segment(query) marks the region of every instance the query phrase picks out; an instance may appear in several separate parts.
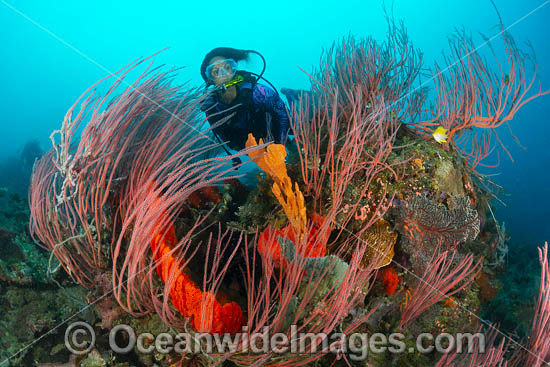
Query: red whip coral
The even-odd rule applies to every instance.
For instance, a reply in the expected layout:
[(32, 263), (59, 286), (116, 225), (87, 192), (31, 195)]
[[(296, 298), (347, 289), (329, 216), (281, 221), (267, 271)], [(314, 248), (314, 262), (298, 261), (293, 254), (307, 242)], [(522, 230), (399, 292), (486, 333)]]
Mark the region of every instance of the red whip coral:
[(448, 251), (440, 252), (438, 248), (434, 253), (424, 273), (413, 290), (409, 301), (404, 308), (401, 315), (400, 328), (402, 330), (407, 327), (427, 309), (444, 298), (450, 297), (463, 289), (474, 280), (482, 265), (481, 260), (475, 261), (473, 255), (470, 254), (455, 262), (457, 251)]
[[(414, 122), (420, 133), (430, 136), (439, 125), (448, 129), (448, 143), (460, 152), (474, 170), (479, 165), (487, 167), (491, 166), (480, 162), (494, 151), (496, 143), (511, 157), (510, 153), (500, 138), (496, 129), (501, 125), (510, 122), (518, 111), (527, 103), (550, 92), (550, 90), (543, 91), (539, 85), (539, 90), (531, 94), (531, 89), (535, 84), (537, 73), (534, 54), (520, 50), (500, 20), (500, 35), (504, 49), (505, 63), (493, 52), (493, 60), (485, 59), (472, 39), (465, 31), (458, 31), (449, 38), (450, 52), (444, 56), (444, 67), (436, 65), (433, 71), (434, 90), (437, 96), (434, 107), (426, 110), (427, 114), (422, 121)], [(529, 76), (528, 69), (532, 71)], [(496, 64), (497, 68), (491, 67)]]
[[(146, 71), (118, 95), (114, 94), (126, 73), (141, 64), (141, 60), (124, 69), (104, 97), (99, 97), (91, 88), (69, 110), (60, 129), (52, 134), (53, 149), (36, 164), (31, 187), (31, 232), (36, 240), (58, 258), (62, 267), (77, 281), (87, 287), (97, 287), (95, 280), (98, 274), (110, 273), (114, 296), (124, 310), (136, 316), (157, 313), (168, 326), (183, 330), (189, 318), (196, 330), (214, 332), (235, 331), (243, 322), (242, 312), (235, 303), (220, 305), (215, 298), (230, 262), (239, 248), (241, 237), (233, 242), (231, 233), (220, 228), (217, 235), (211, 234), (207, 242), (193, 242), (195, 231), (202, 222), (198, 219), (176, 240), (172, 225), (184, 209), (184, 203), (195, 191), (209, 199), (216, 198), (215, 191), (208, 189), (239, 176), (232, 167), (231, 156), (211, 158), (210, 151), (219, 147), (200, 129), (200, 103), (207, 97), (184, 86), (174, 86), (169, 82), (172, 72)], [(203, 243), (216, 254), (203, 260), (205, 277), (195, 284), (184, 271), (191, 260), (198, 263), (195, 250)], [(75, 134), (88, 117), (88, 121), (79, 138)], [(158, 273), (165, 284), (159, 287)]]

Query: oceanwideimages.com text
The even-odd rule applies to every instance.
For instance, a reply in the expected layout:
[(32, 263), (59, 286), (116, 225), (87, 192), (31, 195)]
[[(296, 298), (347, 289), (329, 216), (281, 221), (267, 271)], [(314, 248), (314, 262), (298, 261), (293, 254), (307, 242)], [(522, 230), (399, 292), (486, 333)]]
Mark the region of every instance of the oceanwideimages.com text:
[[(380, 334), (354, 333), (350, 334), (338, 333), (325, 334), (321, 333), (302, 333), (296, 325), (291, 326), (289, 335), (282, 333), (270, 333), (267, 327), (260, 332), (249, 333), (247, 327), (242, 328), (242, 332), (234, 334), (184, 333), (173, 334), (169, 333), (137, 333), (128, 325), (121, 324), (112, 328), (109, 334), (109, 345), (112, 351), (119, 354), (126, 354), (133, 351), (141, 353), (181, 354), (212, 353), (231, 353), (244, 352), (252, 354), (279, 353), (317, 354), (322, 353), (344, 354), (353, 360), (365, 360), (370, 353), (431, 353), (435, 352), (446, 353), (452, 352), (463, 353), (472, 353), (475, 347), (479, 353), (484, 353), (485, 337), (483, 333), (459, 333), (455, 335), (444, 333), (435, 335), (428, 333), (419, 334), (413, 341), (402, 333)], [(88, 353), (95, 345), (95, 334), (91, 326), (83, 322), (70, 324), (65, 333), (65, 343), (70, 352), (80, 354)]]

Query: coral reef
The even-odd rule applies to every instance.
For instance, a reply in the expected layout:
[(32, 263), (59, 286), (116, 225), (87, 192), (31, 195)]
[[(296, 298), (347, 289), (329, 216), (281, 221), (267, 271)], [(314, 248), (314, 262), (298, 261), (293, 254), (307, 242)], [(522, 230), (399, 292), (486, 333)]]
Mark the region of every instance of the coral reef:
[[(36, 264), (24, 243), (24, 230), (17, 220), (0, 230), (4, 255), (1, 269), (8, 302), (5, 307), (13, 309), (36, 301), (37, 293), (16, 296), (13, 283), (23, 287), (55, 277), (46, 284), (68, 291), (69, 279), (83, 285), (74, 303), (50, 313), (35, 307), (34, 317), (26, 320), (32, 333), (39, 333), (75, 307), (95, 310), (87, 317), (99, 340), (94, 350), (76, 361), (45, 339), (32, 353), (41, 364), (95, 366), (272, 365), (441, 366), (448, 366), (464, 357), (449, 353), (421, 353), (415, 349), (415, 337), (421, 333), (488, 332), (492, 354), (466, 357), (477, 363), (537, 363), (548, 358), (547, 308), (549, 297), (547, 246), (539, 251), (542, 282), (528, 346), (536, 355), (506, 355), (506, 345), (496, 340), (492, 325), (474, 315), (497, 298), (501, 287), (494, 275), (505, 265), (506, 243), (505, 228), (486, 212), (495, 195), (488, 180), (476, 171), (491, 149), (485, 134), (511, 119), (518, 108), (546, 91), (528, 95), (531, 84), (525, 83), (524, 60), (509, 35), (502, 36), (512, 74), (506, 84), (489, 78), (489, 68), (462, 32), (451, 51), (454, 58), (471, 60), (452, 73), (456, 79), (436, 78), (436, 102), (429, 104), (427, 91), (415, 86), (423, 67), (421, 53), (409, 42), (404, 27), (390, 18), (386, 41), (347, 39), (324, 52), (319, 69), (312, 74), (311, 92), (292, 107), (292, 136), (286, 145), (258, 143), (250, 134), (245, 149), (229, 156), (211, 156), (219, 146), (204, 129), (200, 106), (210, 93), (171, 84), (175, 71), (147, 70), (128, 88), (114, 94), (124, 77), (117, 78), (103, 98), (92, 87), (69, 109), (60, 129), (52, 134), (53, 148), (36, 164), (30, 190), (30, 235), (49, 255), (37, 251)], [(292, 338), (293, 325), (306, 335), (295, 336), (309, 353), (254, 352), (239, 340), (234, 351), (210, 352), (198, 338), (199, 352), (182, 355), (175, 352), (146, 354), (134, 351), (125, 356), (107, 353), (108, 328), (121, 323), (130, 324), (137, 333), (170, 331), (236, 334), (244, 326), (250, 334), (268, 330)], [(366, 334), (403, 332), (405, 349), (413, 348), (411, 353), (370, 353), (357, 362), (344, 347), (329, 351), (316, 349), (330, 337), (357, 332)], [(245, 191), (233, 159), (247, 155), (260, 170), (254, 189)], [(36, 278), (17, 277), (16, 263), (24, 263), (42, 273)], [(447, 144), (434, 141), (430, 134), (440, 125), (450, 131)], [(142, 65), (147, 59), (134, 62), (120, 72), (123, 76)], [(469, 91), (482, 89), (489, 82), (494, 88), (465, 99)], [(467, 133), (470, 128), (482, 129), (482, 139)], [(309, 338), (310, 333), (326, 335), (326, 339)], [(494, 104), (504, 109), (475, 109)], [(499, 93), (510, 92), (509, 100), (502, 100)], [(88, 121), (80, 136), (77, 126)], [(472, 150), (464, 150), (464, 143), (472, 143)], [(19, 338), (8, 346), (20, 346)]]

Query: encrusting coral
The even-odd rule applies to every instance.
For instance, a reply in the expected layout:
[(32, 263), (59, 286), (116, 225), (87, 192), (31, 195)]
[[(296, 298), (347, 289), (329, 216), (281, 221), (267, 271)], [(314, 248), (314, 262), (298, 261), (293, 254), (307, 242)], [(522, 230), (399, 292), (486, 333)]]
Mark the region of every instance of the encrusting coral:
[[(381, 268), (391, 263), (395, 253), (394, 248), (397, 241), (397, 233), (392, 231), (388, 222), (383, 219), (379, 219), (361, 235), (361, 238), (369, 244), (364, 253), (359, 266), (364, 269), (368, 267), (369, 265), (376, 269)], [(344, 248), (341, 255), (343, 259), (349, 261), (353, 254), (354, 248), (348, 247), (349, 248)]]

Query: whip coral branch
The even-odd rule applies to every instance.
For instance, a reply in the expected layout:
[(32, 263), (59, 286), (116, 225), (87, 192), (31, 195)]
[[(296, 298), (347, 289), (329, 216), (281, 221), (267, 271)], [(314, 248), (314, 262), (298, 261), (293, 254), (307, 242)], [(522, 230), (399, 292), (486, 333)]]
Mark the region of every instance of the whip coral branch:
[[(399, 180), (398, 174), (386, 162), (394, 147), (397, 131), (402, 121), (411, 119), (419, 113), (424, 99), (423, 90), (412, 88), (421, 68), (421, 53), (412, 47), (402, 24), (397, 24), (388, 16), (388, 35), (384, 43), (380, 44), (372, 38), (358, 41), (351, 37), (332, 47), (323, 54), (319, 71), (312, 76), (312, 93), (304, 96), (294, 108), (291, 121), (302, 173), (304, 195), (313, 198), (315, 212), (329, 202), (329, 208), (321, 214), (332, 220), (346, 208), (344, 217), (338, 225), (343, 228), (362, 206), (359, 202), (366, 197), (377, 175), (388, 170)], [(385, 213), (391, 201), (383, 192), (378, 202), (371, 202), (369, 207), (374, 208), (368, 218), (364, 218), (364, 227), (370, 226)], [(350, 203), (344, 203), (344, 197), (353, 180), (361, 180), (354, 183), (364, 190)], [(321, 191), (328, 186), (330, 197)]]
[[(328, 51), (323, 57), (320, 70), (312, 79), (313, 93), (304, 96), (294, 107), (292, 123), (303, 182), (298, 185), (305, 198), (311, 199), (314, 213), (320, 213), (323, 219), (320, 225), (309, 220), (306, 233), (327, 233), (333, 228), (340, 233), (338, 246), (331, 255), (323, 256), (323, 251), (303, 251), (316, 248), (325, 236), (297, 236), (292, 240), (279, 230), (264, 231), (258, 240), (261, 258), (247, 264), (248, 292), (249, 296), (248, 323), (250, 332), (261, 331), (265, 325), (272, 331), (289, 333), (288, 324), (297, 324), (299, 332), (328, 334), (334, 330), (351, 308), (360, 303), (368, 291), (368, 285), (374, 273), (374, 264), (380, 264), (386, 252), (377, 255), (370, 264), (361, 264), (369, 245), (360, 236), (387, 211), (391, 198), (384, 185), (379, 199), (370, 198), (369, 187), (377, 183), (377, 175), (388, 170), (398, 179), (397, 173), (386, 161), (393, 150), (400, 119), (410, 117), (417, 112), (419, 94), (414, 94), (412, 99), (403, 98), (409, 91), (419, 67), (418, 56), (409, 46), (404, 33), (400, 33), (392, 23), (387, 43), (380, 47), (372, 38), (362, 44), (351, 39)], [(239, 364), (259, 364), (268, 360), (285, 367), (310, 363), (324, 354), (318, 351), (307, 356), (291, 355), (278, 357), (270, 353), (264, 356), (235, 355), (231, 358)], [(370, 213), (362, 218), (362, 230), (352, 236), (343, 235), (344, 227), (364, 205), (360, 201), (368, 198)], [(351, 186), (362, 188), (351, 204), (344, 202)], [(327, 340), (305, 341), (308, 347), (315, 347)], [(345, 249), (348, 253), (349, 263), (344, 262), (338, 255)], [(274, 251), (265, 250), (263, 244), (276, 242)], [(367, 318), (369, 314), (349, 326), (351, 331)], [(256, 274), (253, 269), (261, 263), (262, 273)], [(339, 214), (343, 214), (336, 225), (335, 220)]]
[[(311, 110), (303, 100), (299, 108), (305, 110), (297, 114), (297, 118), (293, 125), (304, 185), (304, 195), (313, 197), (314, 210), (318, 211), (323, 201), (331, 204), (324, 217), (333, 218), (339, 213), (343, 212), (345, 192), (355, 177), (361, 180), (362, 191), (357, 202), (351, 203), (345, 218), (340, 225), (344, 226), (359, 208), (359, 200), (367, 196), (369, 187), (377, 175), (388, 168), (386, 161), (392, 149), (397, 130), (393, 124), (386, 125), (382, 122), (388, 118), (386, 107), (382, 100), (367, 108), (360, 88), (356, 87), (346, 91), (351, 102), (346, 117), (341, 114), (345, 113), (338, 106), (338, 89), (327, 93), (319, 91), (318, 95), (314, 94)], [(373, 203), (373, 207), (380, 208), (366, 221), (366, 226), (373, 223), (386, 211), (379, 205)], [(330, 197), (323, 196), (322, 187), (330, 188)]]
[[(204, 96), (191, 90), (169, 86), (170, 73), (145, 73), (130, 87), (107, 102), (122, 81), (118, 80), (103, 99), (87, 97), (75, 118), (69, 112), (63, 126), (62, 141), (35, 168), (31, 190), (31, 230), (36, 240), (53, 253), (68, 272), (83, 285), (91, 287), (96, 274), (110, 271), (114, 295), (122, 308), (136, 316), (157, 313), (165, 323), (180, 330), (187, 330), (190, 324), (195, 330), (213, 332), (236, 331), (243, 322), (250, 333), (263, 332), (264, 326), (273, 332), (283, 332), (290, 336), (292, 322), (298, 326), (297, 332), (332, 333), (351, 309), (361, 303), (374, 272), (372, 268), (360, 267), (359, 260), (365, 247), (364, 241), (351, 239), (343, 241), (359, 253), (348, 264), (335, 256), (323, 256), (323, 252), (299, 251), (326, 241), (331, 222), (312, 218), (302, 236), (296, 236), (292, 245), (297, 249), (291, 257), (285, 249), (286, 269), (277, 268), (269, 254), (258, 255), (258, 234), (253, 240), (242, 234), (235, 236), (219, 227), (217, 231), (208, 232), (208, 214), (179, 229), (176, 223), (183, 210), (182, 205), (193, 192), (238, 176), (232, 166), (232, 156), (209, 158), (208, 153), (219, 146), (210, 141), (205, 133), (196, 131), (203, 122), (199, 107)], [(235, 354), (214, 354), (209, 357), (218, 360), (229, 359), (240, 364), (259, 364), (267, 360), (282, 365), (298, 365), (319, 358), (323, 353), (280, 355), (270, 352), (263, 355), (254, 355), (242, 350)], [(223, 293), (222, 284), (236, 257), (241, 254), (246, 299), (228, 300)], [(341, 157), (352, 156), (362, 166), (359, 153), (363, 147), (356, 145)], [(84, 123), (86, 115), (90, 118), (78, 142), (75, 136), (77, 124)], [(306, 339), (306, 347), (317, 347), (322, 341)], [(366, 315), (348, 327), (350, 332), (366, 319)], [(389, 147), (383, 143), (383, 149), (376, 161), (388, 153)], [(260, 145), (243, 151), (239, 155), (265, 148)], [(368, 131), (380, 131), (372, 119)], [(347, 169), (344, 162), (335, 162), (341, 171)], [(356, 171), (352, 167), (347, 179)]]
[[(158, 278), (150, 246), (152, 235), (173, 222), (186, 198), (195, 191), (239, 176), (231, 165), (231, 157), (209, 157), (209, 152), (218, 147), (201, 128), (203, 121), (199, 106), (206, 95), (185, 87), (169, 85), (174, 71), (162, 72), (149, 68), (116, 96), (114, 91), (123, 85), (124, 76), (146, 60), (141, 60), (124, 69), (103, 98), (96, 97), (94, 92), (87, 96), (89, 90), (74, 104), (66, 115), (53, 149), (35, 165), (30, 192), (31, 217), (30, 228), (33, 238), (55, 255), (66, 271), (84, 286), (92, 287), (96, 272), (106, 272), (111, 265), (114, 295), (124, 309), (136, 315), (157, 311), (164, 320), (173, 325), (184, 325), (186, 315), (176, 314), (168, 306), (170, 290), (177, 273), (166, 278), (165, 291), (157, 289)], [(222, 235), (216, 247), (217, 255), (210, 264), (217, 274), (203, 281), (204, 291), (214, 294), (225, 271), (218, 256), (224, 256), (221, 247), (231, 240)], [(203, 222), (204, 218), (198, 220), (170, 253), (179, 263), (181, 257), (189, 261), (196, 250), (190, 251), (189, 246), (193, 234)], [(77, 128), (89, 118), (79, 140), (75, 136)], [(152, 206), (156, 199), (161, 196), (166, 198), (161, 205)], [(194, 320), (196, 324), (210, 321), (206, 320)], [(78, 114), (72, 113), (79, 106)]]
[[(457, 31), (449, 40), (450, 54), (445, 55), (445, 67), (435, 66), (433, 78), (437, 97), (434, 109), (428, 109), (424, 120), (413, 124), (419, 131), (427, 135), (431, 134), (439, 124), (449, 130), (447, 140), (463, 154), (474, 168), (490, 153), (491, 137), (512, 157), (500, 139), (495, 129), (513, 119), (515, 115), (525, 104), (538, 97), (548, 94), (550, 90), (543, 91), (539, 84), (538, 92), (530, 93), (537, 75), (537, 68), (533, 53), (525, 53), (519, 50), (512, 36), (506, 32), (502, 23), (500, 23), (500, 34), (504, 48), (505, 58), (504, 63), (499, 58), (489, 39), (484, 39), (489, 48), (496, 68), (492, 68), (485, 58), (478, 52), (479, 47), (475, 47), (471, 38), (463, 31)], [(475, 133), (466, 138), (472, 142), (464, 141), (464, 135), (473, 129), (482, 129), (480, 139), (475, 143)], [(530, 66), (533, 74), (529, 77), (526, 69)]]
[(314, 84), (315, 89), (323, 89), (327, 91), (340, 90), (339, 100), (341, 108), (345, 110), (352, 104), (353, 95), (346, 93), (352, 91), (357, 94), (352, 87), (358, 87), (367, 107), (369, 101), (373, 106), (375, 101), (382, 97), (388, 111), (388, 115), (394, 117), (399, 121), (407, 121), (412, 119), (421, 111), (421, 107), (425, 97), (425, 90), (421, 88), (413, 88), (422, 67), (422, 53), (412, 46), (402, 21), (397, 23), (393, 18), (386, 13), (386, 19), (388, 27), (386, 38), (383, 42), (376, 41), (373, 37), (357, 40), (350, 36), (339, 45), (333, 45), (322, 57), (322, 69), (317, 78), (319, 84)]
[[(259, 259), (255, 254), (249, 254), (249, 246), (243, 246), (246, 262), (244, 279), (247, 279), (248, 319), (249, 333), (263, 332), (265, 326), (273, 333), (281, 332), (286, 334), (289, 339), (295, 339), (297, 345), (303, 346), (306, 353), (279, 355), (270, 350), (260, 355), (242, 353), (234, 355), (230, 359), (240, 365), (260, 365), (267, 362), (282, 366), (291, 366), (308, 365), (328, 352), (328, 348), (320, 349), (323, 344), (328, 343), (328, 339), (315, 339), (307, 336), (321, 333), (327, 335), (334, 331), (342, 320), (362, 299), (368, 290), (364, 288), (374, 274), (372, 267), (368, 269), (360, 269), (358, 256), (347, 264), (336, 256), (312, 257), (302, 256), (297, 250), (299, 245), (294, 246), (291, 241), (284, 240), (282, 252), (289, 264), (283, 269), (275, 269), (271, 257), (262, 255)], [(370, 311), (349, 326), (344, 332), (351, 332), (369, 317)], [(290, 325), (296, 325), (296, 329), (291, 329)], [(257, 271), (258, 266), (262, 268), (261, 272)], [(350, 242), (349, 246), (358, 246)]]
[[(494, 344), (498, 331), (495, 327), (491, 326), (489, 331), (485, 333), (485, 345), (480, 345), (476, 340), (472, 346), (468, 346), (468, 349), (472, 348), (473, 353), (459, 355), (458, 353), (443, 355), (435, 367), (465, 366), (463, 367), (486, 366), (504, 367), (509, 366), (522, 366), (539, 367), (548, 365), (550, 361), (550, 270), (548, 258), (548, 246), (546, 242), (544, 247), (538, 249), (541, 268), (541, 281), (539, 293), (535, 305), (535, 313), (530, 337), (525, 347), (510, 339), (507, 343), (504, 337), (498, 345)], [(512, 343), (520, 346), (509, 360), (505, 359), (505, 355)]]
[(451, 252), (447, 251), (440, 253), (436, 250), (429, 264), (417, 285), (412, 292), (411, 298), (403, 310), (400, 322), (400, 329), (402, 330), (406, 328), (424, 312), (429, 307), (446, 297), (449, 297), (461, 290), (473, 281), (478, 272), (481, 270), (481, 259), (476, 264), (471, 254), (466, 256), (453, 267), (453, 261), (456, 256), (456, 251)]
[(545, 243), (544, 247), (538, 249), (539, 253), (539, 258), (541, 266), (541, 280), (539, 292), (535, 305), (535, 315), (533, 320), (531, 333), (527, 345), (528, 353), (524, 353), (523, 358), (518, 361), (517, 366), (529, 366), (538, 367), (550, 364), (550, 270), (548, 254), (548, 243)]
[(505, 367), (510, 366), (505, 356), (511, 343), (502, 338), (499, 343), (495, 345), (496, 338), (499, 334), (498, 329), (491, 324), (487, 330), (481, 334), (483, 328), (481, 325), (477, 332), (471, 340), (471, 344), (467, 344), (467, 351), (465, 346), (461, 346), (462, 350), (459, 351), (455, 350), (451, 353), (443, 355), (435, 367)]

